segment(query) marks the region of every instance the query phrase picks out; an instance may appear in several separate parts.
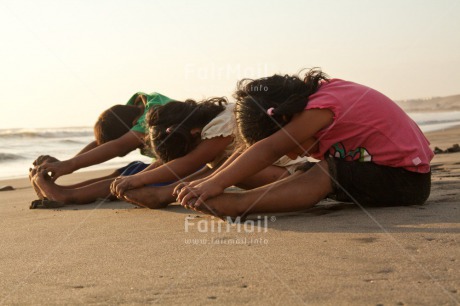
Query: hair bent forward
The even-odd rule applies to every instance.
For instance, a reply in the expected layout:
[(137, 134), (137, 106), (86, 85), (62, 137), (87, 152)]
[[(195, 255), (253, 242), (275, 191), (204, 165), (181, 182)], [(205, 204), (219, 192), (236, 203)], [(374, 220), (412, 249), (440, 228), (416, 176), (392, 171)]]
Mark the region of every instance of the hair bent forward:
[(114, 140), (119, 138), (129, 131), (134, 125), (136, 119), (142, 115), (142, 109), (136, 106), (128, 105), (115, 105), (103, 112), (98, 118), (94, 126), (94, 134), (98, 145)]
[(236, 102), (235, 110), (237, 123), (240, 135), (239, 136), (246, 145), (251, 145), (271, 135), (277, 131), (291, 120), (293, 115), (304, 110), (308, 102), (308, 98), (317, 91), (322, 83), (329, 81), (329, 77), (318, 68), (314, 68), (307, 71), (302, 80), (299, 75), (275, 75), (254, 80), (252, 79), (244, 79), (238, 82), (237, 89), (234, 95)]
[(149, 126), (149, 133), (152, 144), (152, 147), (156, 154), (162, 161), (167, 162), (186, 155), (196, 147), (200, 141), (201, 135), (191, 133), (192, 129), (197, 128), (201, 129), (225, 109), (225, 105), (228, 103), (226, 97), (217, 97), (198, 102), (189, 99), (184, 102), (176, 101), (172, 101), (164, 105), (155, 107), (149, 110), (146, 121)]

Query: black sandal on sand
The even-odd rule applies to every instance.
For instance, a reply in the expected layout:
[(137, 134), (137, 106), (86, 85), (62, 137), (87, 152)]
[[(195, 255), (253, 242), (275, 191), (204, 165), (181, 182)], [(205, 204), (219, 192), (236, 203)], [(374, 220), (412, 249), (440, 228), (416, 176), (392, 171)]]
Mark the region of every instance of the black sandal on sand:
[(64, 203), (50, 200), (46, 199), (39, 199), (32, 201), (29, 207), (31, 209), (48, 209), (64, 207), (65, 205)]

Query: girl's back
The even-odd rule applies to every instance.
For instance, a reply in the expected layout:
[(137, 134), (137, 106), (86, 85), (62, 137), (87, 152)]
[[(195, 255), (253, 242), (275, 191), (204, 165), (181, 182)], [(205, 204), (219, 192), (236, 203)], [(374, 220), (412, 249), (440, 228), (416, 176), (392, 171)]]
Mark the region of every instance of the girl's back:
[(355, 83), (338, 79), (333, 79), (328, 82), (323, 82), (318, 91), (309, 97), (306, 109), (330, 109), (334, 114), (334, 122), (328, 127), (322, 130), (315, 135), (319, 141), (319, 151), (311, 155), (318, 159), (322, 159), (325, 154), (346, 160), (371, 161), (382, 165), (394, 167), (401, 167), (414, 172), (426, 173), (430, 171), (429, 163), (433, 156), (428, 141), (414, 121), (393, 101), (381, 93), (368, 87)]

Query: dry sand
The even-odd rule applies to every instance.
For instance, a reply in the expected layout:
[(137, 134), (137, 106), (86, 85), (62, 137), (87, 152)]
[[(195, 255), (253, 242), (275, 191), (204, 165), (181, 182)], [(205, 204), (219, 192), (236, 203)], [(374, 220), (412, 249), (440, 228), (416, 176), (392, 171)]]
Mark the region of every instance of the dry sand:
[[(140, 209), (123, 202), (110, 202), (68, 207), (56, 210), (28, 210), (28, 204), (36, 197), (27, 179), (3, 181), (0, 185), (13, 185), (17, 190), (0, 192), (0, 213), (0, 304), (184, 304), (251, 304), (272, 305), (276, 304), (341, 305), (457, 305), (460, 300), (460, 210), (459, 201), (460, 153), (439, 155), (434, 158), (432, 195), (425, 206), (369, 209), (364, 211), (355, 206), (324, 202), (318, 207), (307, 212), (281, 215), (269, 219), (267, 232), (257, 232), (261, 227), (256, 227), (254, 233), (239, 233), (233, 226), (230, 231), (200, 233), (197, 226), (224, 224), (205, 216), (195, 214), (176, 205), (163, 210)], [(429, 134), (433, 146), (447, 147), (458, 141), (460, 127)], [(93, 172), (76, 174), (63, 179), (61, 183), (77, 181), (102, 174)], [(192, 216), (190, 228), (185, 232), (186, 216)]]

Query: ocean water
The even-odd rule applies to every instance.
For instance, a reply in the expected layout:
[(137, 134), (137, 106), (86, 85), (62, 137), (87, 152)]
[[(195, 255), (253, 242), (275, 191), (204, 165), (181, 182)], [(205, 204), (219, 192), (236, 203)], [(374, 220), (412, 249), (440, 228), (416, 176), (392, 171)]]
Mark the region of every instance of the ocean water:
[(417, 113), (413, 113), (409, 112), (408, 114), (420, 127), (423, 132), (428, 132), (445, 129), (453, 126), (460, 125), (460, 111), (450, 111), (448, 112), (435, 112)]
[[(0, 179), (8, 178), (23, 177), (28, 176), (28, 169), (32, 167), (32, 163), (38, 155), (49, 154), (61, 160), (65, 160), (73, 156), (94, 139), (92, 128), (86, 127), (73, 127), (71, 128), (27, 129), (0, 129)], [(415, 113), (409, 113), (409, 116), (418, 123), (423, 132), (427, 132), (445, 129), (456, 125), (460, 125), (460, 111), (453, 111), (451, 112)], [(139, 160), (149, 163), (151, 159), (142, 155), (137, 151), (135, 151), (121, 158), (118, 157), (99, 165), (92, 166), (78, 171), (84, 171), (100, 169), (116, 169), (121, 167), (132, 161)]]
[[(40, 155), (48, 154), (62, 160), (70, 158), (76, 154), (85, 146), (94, 140), (93, 131), (91, 127), (73, 127), (71, 128), (22, 129), (0, 129), (0, 179), (7, 178), (23, 177), (28, 175), (28, 169), (32, 167), (32, 162)], [(124, 166), (132, 161), (139, 160), (150, 163), (152, 159), (142, 155), (136, 150), (123, 157), (117, 157), (104, 163), (79, 170), (79, 172), (103, 169), (116, 169)]]

